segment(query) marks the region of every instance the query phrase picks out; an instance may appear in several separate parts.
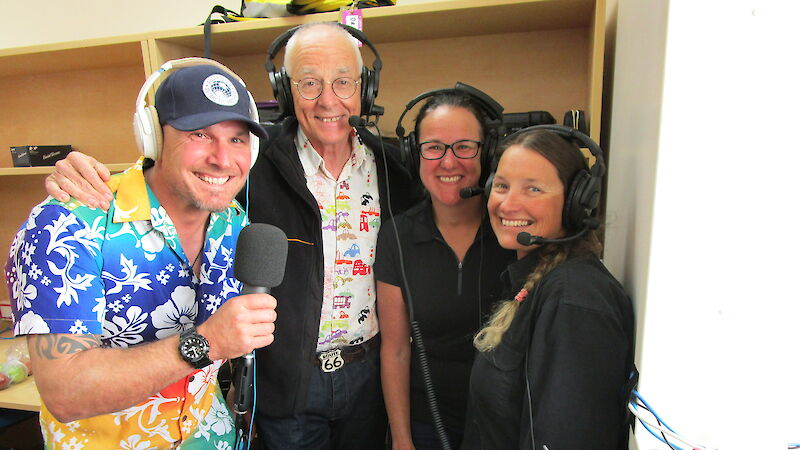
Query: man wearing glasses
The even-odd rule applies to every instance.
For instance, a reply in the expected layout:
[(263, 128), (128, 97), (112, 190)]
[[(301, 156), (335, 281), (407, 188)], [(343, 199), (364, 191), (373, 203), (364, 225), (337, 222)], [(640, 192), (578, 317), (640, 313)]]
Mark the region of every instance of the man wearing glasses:
[(337, 24), (310, 24), (295, 32), (285, 46), (284, 68), (291, 81), (294, 115), (270, 130), (270, 145), (252, 170), (249, 200), (250, 221), (271, 223), (283, 229), (290, 239), (285, 282), (273, 291), (274, 297), (283, 299), (276, 309), (281, 321), (273, 346), (257, 352), (257, 425), (263, 449), (377, 449), (385, 447), (386, 421), (379, 376), (379, 344), (375, 284), (372, 268), (380, 223), (389, 219), (389, 202), (396, 213), (415, 203), (410, 177), (397, 160), (397, 152), (383, 152), (380, 141), (365, 129), (354, 129), (347, 119), (361, 115), (361, 76), (363, 63), (355, 40)]
[[(389, 216), (389, 208), (396, 212), (409, 208), (419, 197), (419, 189), (397, 158), (397, 152), (384, 152), (380, 140), (365, 129), (350, 126), (348, 118), (361, 115), (362, 58), (356, 42), (345, 29), (333, 23), (307, 24), (292, 34), (285, 46), (284, 68), (290, 82), (293, 113), (281, 123), (267, 128), (269, 135), (250, 174), (249, 186), (237, 197), (248, 210), (250, 222), (274, 224), (286, 233), (289, 243), (284, 281), (270, 293), (280, 300), (276, 309), (280, 322), (276, 327), (274, 343), (256, 351), (256, 424), (262, 449), (377, 449), (385, 446), (386, 422), (378, 369), (379, 341), (374, 277), (372, 270), (379, 227)], [(88, 204), (103, 207), (105, 203), (86, 194), (89, 183), (101, 193), (104, 187), (94, 170), (106, 176), (108, 172), (92, 158), (73, 152), (46, 182), (49, 193), (59, 199), (66, 195), (62, 188)], [(80, 179), (83, 172), (91, 178), (87, 182)]]

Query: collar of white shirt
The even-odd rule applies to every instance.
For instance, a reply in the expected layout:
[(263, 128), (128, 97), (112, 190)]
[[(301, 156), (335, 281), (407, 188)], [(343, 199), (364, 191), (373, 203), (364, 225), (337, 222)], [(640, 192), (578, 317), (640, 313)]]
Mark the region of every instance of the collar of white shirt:
[[(295, 143), (304, 172), (306, 177), (310, 177), (321, 171), (330, 177), (330, 175), (324, 165), (324, 160), (316, 150), (306, 136), (302, 129), (298, 127)], [(366, 159), (366, 148), (354, 133), (351, 139), (351, 156), (349, 162), (351, 169), (350, 173), (364, 167)]]

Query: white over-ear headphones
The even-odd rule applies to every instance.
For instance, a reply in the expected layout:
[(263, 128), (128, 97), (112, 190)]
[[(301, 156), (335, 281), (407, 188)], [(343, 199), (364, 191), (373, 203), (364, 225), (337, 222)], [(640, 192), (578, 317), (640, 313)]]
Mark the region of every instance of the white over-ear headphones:
[[(241, 78), (225, 66), (214, 60), (196, 57), (189, 57), (165, 62), (158, 70), (149, 76), (143, 85), (137, 97), (133, 123), (134, 132), (137, 144), (143, 156), (153, 160), (157, 160), (163, 145), (163, 137), (157, 110), (153, 105), (148, 105), (145, 100), (148, 93), (158, 79), (164, 74), (180, 68), (203, 65), (213, 65), (224, 71), (240, 82), (246, 88), (245, 84)], [(250, 135), (251, 151), (251, 168), (255, 164), (259, 148), (259, 139), (251, 131)], [(258, 113), (256, 104), (248, 90), (250, 119), (258, 123)]]

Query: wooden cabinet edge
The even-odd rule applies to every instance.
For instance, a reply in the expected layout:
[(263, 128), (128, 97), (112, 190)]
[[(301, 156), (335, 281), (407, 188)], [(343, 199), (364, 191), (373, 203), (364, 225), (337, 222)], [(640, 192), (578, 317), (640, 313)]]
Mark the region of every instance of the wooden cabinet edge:
[[(37, 167), (24, 167), (0, 168), (0, 176), (15, 176), (38, 175), (46, 175), (51, 173), (55, 170), (54, 166), (41, 166)], [(133, 165), (133, 162), (129, 163), (124, 163), (106, 164), (106, 167), (113, 173), (120, 172)]]

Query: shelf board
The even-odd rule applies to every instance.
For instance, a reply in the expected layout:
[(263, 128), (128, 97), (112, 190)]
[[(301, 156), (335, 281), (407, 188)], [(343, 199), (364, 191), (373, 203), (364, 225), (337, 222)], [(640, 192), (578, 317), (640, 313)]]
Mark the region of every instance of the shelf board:
[[(364, 30), (371, 42), (375, 44), (494, 34), (500, 34), (552, 29), (584, 28), (590, 26), (594, 15), (595, 0), (451, 0), (444, 1), (370, 8), (363, 9)], [(340, 12), (329, 12), (306, 15), (218, 24), (212, 25), (212, 49), (215, 55), (230, 56), (239, 56), (251, 54), (266, 54), (270, 42), (287, 29), (305, 23), (323, 21), (339, 21)], [(204, 43), (202, 26), (164, 31), (150, 34), (154, 40), (193, 49), (202, 54)]]
[[(0, 176), (23, 175), (44, 175), (52, 173), (55, 169), (54, 166), (41, 166), (37, 167), (24, 167), (4, 168), (0, 168)], [(132, 163), (117, 163), (113, 164), (106, 164), (106, 167), (113, 173), (120, 172), (126, 169), (132, 165)]]
[(28, 76), (32, 74), (47, 73), (62, 73), (72, 71), (113, 67), (143, 66), (142, 47), (148, 35), (125, 36), (84, 40), (61, 43), (4, 49), (0, 49), (0, 57), (4, 63), (0, 66), (0, 76)]

